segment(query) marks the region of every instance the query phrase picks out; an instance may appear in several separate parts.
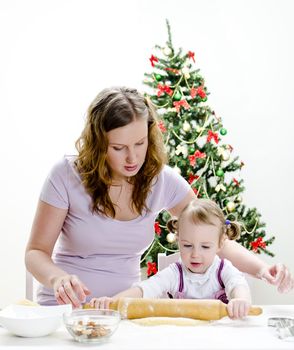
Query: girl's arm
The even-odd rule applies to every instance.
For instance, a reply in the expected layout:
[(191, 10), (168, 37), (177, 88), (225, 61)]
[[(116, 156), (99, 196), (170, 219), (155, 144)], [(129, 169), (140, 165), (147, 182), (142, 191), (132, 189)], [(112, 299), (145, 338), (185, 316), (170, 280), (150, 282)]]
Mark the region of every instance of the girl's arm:
[(231, 292), (230, 299), (241, 299), (245, 300), (249, 303), (251, 303), (251, 295), (249, 287), (245, 285), (237, 285)]
[(110, 303), (120, 298), (126, 297), (133, 298), (143, 298), (143, 292), (141, 288), (139, 287), (132, 287), (117, 294), (112, 297), (107, 297), (93, 298), (90, 300), (89, 305), (91, 308), (104, 309), (109, 309), (110, 307)]
[(227, 306), (228, 316), (233, 319), (236, 319), (243, 318), (247, 316), (249, 312), (251, 304), (251, 297), (249, 288), (245, 285), (238, 285), (231, 291), (230, 300)]
[(117, 294), (112, 297), (105, 296), (97, 298), (92, 298), (89, 304), (90, 307), (94, 308), (103, 309), (107, 309), (110, 307), (110, 303), (120, 298), (126, 297), (129, 298), (152, 298), (154, 299), (162, 297), (163, 293), (168, 291), (172, 292), (176, 288), (177, 290), (178, 284), (178, 271), (170, 266), (164, 269), (153, 276), (147, 279), (140, 282), (133, 287), (123, 291)]
[(130, 288), (115, 295), (114, 295), (113, 299), (117, 299), (125, 297), (136, 298), (143, 298), (143, 292), (141, 288), (139, 287), (132, 287), (134, 288)]

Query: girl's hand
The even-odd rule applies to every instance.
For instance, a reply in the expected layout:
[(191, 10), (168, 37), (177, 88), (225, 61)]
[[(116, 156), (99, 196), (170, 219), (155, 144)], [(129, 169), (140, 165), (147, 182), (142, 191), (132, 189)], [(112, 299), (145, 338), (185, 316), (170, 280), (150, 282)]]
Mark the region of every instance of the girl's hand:
[(110, 303), (114, 301), (114, 299), (109, 297), (102, 297), (98, 298), (92, 298), (89, 304), (90, 306), (90, 307), (98, 309), (109, 309), (110, 305)]
[(293, 289), (294, 285), (294, 281), (289, 271), (285, 265), (280, 263), (278, 263), (272, 266), (262, 268), (258, 274), (257, 273), (257, 277), (273, 285), (277, 286), (278, 291), (281, 293), (286, 293)]
[(248, 315), (250, 307), (250, 303), (245, 299), (237, 298), (230, 300), (227, 306), (228, 316), (233, 319), (243, 318)]
[(86, 296), (91, 294), (90, 290), (82, 283), (76, 275), (64, 275), (57, 278), (53, 280), (53, 288), (56, 300), (57, 300), (58, 304), (72, 304), (75, 309), (81, 306), (81, 303), (85, 302)]

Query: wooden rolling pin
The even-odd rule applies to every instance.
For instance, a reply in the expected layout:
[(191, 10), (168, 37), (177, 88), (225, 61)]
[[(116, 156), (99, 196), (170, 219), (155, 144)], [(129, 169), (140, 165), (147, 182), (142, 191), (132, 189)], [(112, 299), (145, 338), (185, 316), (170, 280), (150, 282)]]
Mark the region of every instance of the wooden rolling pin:
[[(219, 300), (193, 299), (154, 299), (132, 298), (120, 298), (110, 304), (110, 309), (119, 311), (123, 319), (135, 319), (149, 317), (182, 317), (203, 320), (217, 320), (228, 315), (226, 305)], [(251, 307), (248, 315), (260, 315), (263, 310), (259, 307)]]

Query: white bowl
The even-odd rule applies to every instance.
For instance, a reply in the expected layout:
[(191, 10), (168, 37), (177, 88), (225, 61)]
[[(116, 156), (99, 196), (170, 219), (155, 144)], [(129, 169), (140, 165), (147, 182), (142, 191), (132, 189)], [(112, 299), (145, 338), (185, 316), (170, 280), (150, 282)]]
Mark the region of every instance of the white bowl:
[(39, 337), (47, 335), (55, 331), (62, 324), (62, 315), (66, 312), (71, 312), (72, 308), (70, 304), (54, 306), (34, 306), (14, 305), (14, 304), (8, 306), (1, 311), (0, 312), (0, 324), (13, 334), (24, 337)]
[(104, 309), (78, 309), (69, 314), (65, 313), (63, 316), (64, 323), (68, 331), (76, 341), (84, 343), (101, 343), (106, 341), (110, 338), (117, 328), (121, 319), (119, 312), (112, 310)]

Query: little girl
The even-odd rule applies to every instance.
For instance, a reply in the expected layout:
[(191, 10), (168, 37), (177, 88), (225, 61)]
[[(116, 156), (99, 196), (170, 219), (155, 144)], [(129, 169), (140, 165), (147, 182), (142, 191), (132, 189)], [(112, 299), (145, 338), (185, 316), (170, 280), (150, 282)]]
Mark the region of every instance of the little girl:
[(185, 208), (178, 219), (170, 219), (167, 225), (170, 231), (176, 233), (180, 254), (180, 260), (164, 269), (148, 279), (135, 284), (129, 289), (117, 294), (111, 298), (107, 297), (93, 298), (90, 302), (91, 307), (102, 308), (108, 308), (111, 301), (120, 297), (149, 298), (157, 298), (169, 296), (173, 298), (202, 299), (219, 299), (226, 303), (229, 317), (234, 318), (242, 318), (248, 314), (251, 302), (249, 287), (242, 273), (233, 266), (230, 261), (220, 258), (217, 254), (226, 238), (233, 239), (239, 238), (240, 230), (238, 223), (226, 220), (222, 211), (214, 201), (207, 199), (194, 199)]

